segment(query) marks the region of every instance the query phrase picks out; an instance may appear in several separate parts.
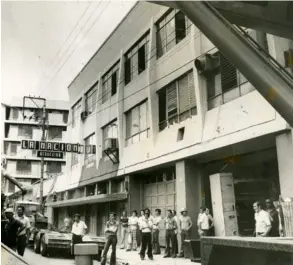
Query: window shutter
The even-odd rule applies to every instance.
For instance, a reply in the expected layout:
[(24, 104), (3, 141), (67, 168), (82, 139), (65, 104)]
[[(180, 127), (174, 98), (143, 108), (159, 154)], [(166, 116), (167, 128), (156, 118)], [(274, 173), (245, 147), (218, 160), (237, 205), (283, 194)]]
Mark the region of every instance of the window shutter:
[(236, 87), (238, 83), (237, 82), (237, 71), (236, 69), (222, 53), (220, 53), (220, 64), (221, 80), (222, 92), (224, 92)]
[(196, 99), (194, 83), (194, 75), (193, 71), (189, 73), (188, 74), (188, 84), (189, 96), (189, 100), (190, 108), (195, 107), (196, 105)]
[(293, 49), (289, 49), (289, 50), (284, 52), (285, 66), (286, 67), (293, 69)]
[(131, 136), (131, 132), (132, 122), (132, 117), (131, 113), (132, 114), (130, 110), (126, 115), (126, 138), (132, 137)]
[(189, 94), (188, 79), (188, 75), (184, 75), (183, 77), (178, 80), (178, 84), (179, 102), (179, 113), (182, 113), (188, 110), (189, 108)]
[(125, 60), (125, 67), (124, 72), (125, 76), (124, 77), (125, 81), (125, 85), (128, 84), (131, 80), (131, 67), (130, 60), (129, 58)]
[(167, 89), (167, 109), (168, 117), (173, 116), (171, 115), (177, 114), (177, 95), (176, 82), (173, 82)]

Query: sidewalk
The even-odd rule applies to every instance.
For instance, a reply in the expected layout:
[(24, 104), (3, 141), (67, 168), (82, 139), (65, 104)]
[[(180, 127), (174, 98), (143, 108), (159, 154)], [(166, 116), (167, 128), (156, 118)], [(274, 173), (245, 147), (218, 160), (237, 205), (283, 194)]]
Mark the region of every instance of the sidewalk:
[[(179, 258), (174, 258), (176, 259), (170, 258), (163, 258), (163, 254), (159, 255), (154, 255), (154, 259), (153, 261), (149, 260), (147, 256), (146, 255), (145, 260), (141, 260), (139, 255), (137, 254), (140, 252), (136, 251), (126, 252), (125, 250), (117, 249), (116, 251), (117, 257), (117, 261), (118, 265), (120, 265), (128, 263), (130, 265), (201, 265), (201, 263), (193, 262), (192, 263), (189, 259)], [(112, 252), (110, 248), (108, 256)]]

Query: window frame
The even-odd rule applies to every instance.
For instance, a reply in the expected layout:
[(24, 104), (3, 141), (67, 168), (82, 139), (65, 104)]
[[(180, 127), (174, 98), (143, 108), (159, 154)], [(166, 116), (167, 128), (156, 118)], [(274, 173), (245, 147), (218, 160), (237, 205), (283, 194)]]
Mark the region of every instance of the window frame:
[[(148, 99), (146, 99), (141, 102), (130, 109), (126, 112), (125, 113), (126, 128), (125, 145), (128, 146), (135, 143), (133, 138), (137, 137), (139, 142), (149, 137), (150, 126), (149, 111)], [(131, 131), (129, 136), (128, 133), (128, 127), (131, 128), (134, 126), (132, 125), (129, 127), (128, 124), (130, 118), (131, 122), (132, 123), (133, 123), (132, 115), (134, 110), (137, 110), (138, 114), (138, 132), (132, 134)], [(146, 121), (146, 128), (140, 128), (141, 126), (141, 122), (140, 124), (141, 118), (141, 108), (145, 103), (146, 108), (145, 119), (146, 117), (145, 123)], [(145, 132), (146, 136), (146, 137), (142, 139), (141, 137)]]
[[(57, 161), (47, 161), (47, 174), (55, 174), (62, 173), (62, 163)], [(60, 166), (60, 171), (49, 171), (49, 167), (50, 167), (54, 164)]]
[[(205, 76), (206, 87), (207, 97), (207, 103), (208, 111), (215, 108), (225, 104), (236, 99), (245, 95), (254, 90), (253, 86), (249, 83), (247, 79), (242, 75), (240, 71), (229, 62), (227, 58), (226, 58), (218, 51), (212, 54), (219, 57), (219, 66), (210, 73)], [(229, 68), (233, 67), (233, 76), (235, 70), (235, 79), (236, 83), (234, 86), (231, 81), (231, 86), (223, 89), (223, 83), (226, 80), (222, 76), (223, 66), (221, 69), (221, 62), (220, 60), (221, 56), (224, 57), (224, 61), (228, 62), (230, 64)], [(216, 80), (218, 75), (219, 79), (217, 84)], [(212, 94), (212, 96), (208, 95)], [(227, 81), (227, 75), (226, 78)]]
[[(16, 173), (19, 175), (30, 175), (32, 172), (32, 162), (28, 160), (17, 160), (16, 165)], [(28, 165), (27, 169), (20, 169), (20, 165), (23, 164), (24, 166), (24, 164)]]
[[(102, 149), (104, 152), (105, 148), (106, 144), (105, 144), (107, 139), (117, 139), (118, 142), (119, 140), (118, 125), (118, 121), (119, 120), (115, 119), (113, 120), (104, 126), (102, 128), (102, 137), (103, 142), (102, 147), (103, 147)], [(116, 128), (116, 133), (117, 137), (108, 137), (108, 132), (106, 132), (107, 128), (108, 130), (109, 128), (113, 130), (115, 130), (112, 128)], [(115, 131), (112, 131), (112, 135), (115, 135)], [(103, 157), (104, 157), (107, 155), (103, 152)]]
[[(174, 47), (189, 35), (190, 35), (191, 27), (192, 23), (190, 21), (180, 10), (170, 8), (156, 23), (156, 51), (157, 59), (161, 58), (161, 57)], [(178, 21), (177, 23), (178, 14), (183, 14), (185, 18), (185, 25), (184, 32), (185, 30), (185, 35), (183, 38), (179, 38), (178, 33), (179, 35), (179, 29), (177, 26)], [(168, 33), (168, 29), (170, 26), (174, 28), (171, 33)], [(170, 39), (170, 36), (172, 37), (174, 38)]]
[[(33, 137), (33, 126), (29, 125), (21, 124), (22, 125), (18, 125), (18, 136), (25, 137), (29, 139), (32, 139)], [(30, 133), (31, 130), (31, 135)]]
[[(180, 123), (187, 119), (197, 115), (197, 104), (195, 90), (194, 77), (193, 68), (174, 80), (158, 91), (159, 102), (165, 102), (165, 110), (160, 109), (160, 103), (159, 106), (159, 131), (163, 131), (164, 129), (169, 127), (175, 123)], [(188, 91), (188, 102), (187, 107), (182, 112), (180, 109), (180, 89), (179, 82), (185, 78), (187, 78), (187, 87), (183, 87)], [(168, 106), (170, 102), (168, 99), (168, 90), (172, 88), (176, 91), (176, 107), (174, 108), (175, 112), (171, 114), (169, 113), (172, 112), (168, 110)], [(161, 120), (160, 115), (166, 119)], [(191, 97), (195, 97), (192, 102)], [(190, 78), (192, 78), (192, 83), (190, 79)], [(193, 88), (193, 91), (189, 90)]]
[[(102, 79), (102, 104), (108, 101), (112, 96), (116, 95), (118, 90), (119, 84), (119, 78), (120, 64), (120, 60), (118, 60), (103, 76)], [(112, 77), (115, 73), (117, 81), (116, 82), (115, 87), (112, 82)]]
[[(149, 30), (125, 53), (124, 58), (124, 82), (125, 86), (132, 82), (138, 75), (139, 75), (145, 71), (148, 67), (148, 53), (149, 55), (148, 49), (150, 45), (150, 32)], [(144, 51), (144, 55), (143, 53), (144, 61), (144, 67), (140, 69), (140, 65), (142, 61), (140, 57), (143, 55), (139, 55), (142, 50), (143, 47)], [(132, 61), (137, 60), (134, 62)]]
[[(90, 135), (84, 139), (84, 153), (85, 155), (84, 160), (86, 165), (92, 163), (90, 162), (94, 162), (96, 159), (96, 150), (92, 153), (88, 153), (87, 150), (87, 145), (95, 145), (95, 133), (94, 133)], [(87, 141), (90, 141), (88, 144)]]
[(97, 90), (98, 84), (97, 82), (94, 86), (85, 93), (85, 111), (91, 113), (92, 113), (96, 110), (97, 102), (97, 94), (98, 88)]
[(74, 128), (76, 126), (78, 118), (79, 120), (80, 118), (81, 111), (82, 99), (79, 99), (73, 106), (71, 109), (72, 111), (72, 128)]

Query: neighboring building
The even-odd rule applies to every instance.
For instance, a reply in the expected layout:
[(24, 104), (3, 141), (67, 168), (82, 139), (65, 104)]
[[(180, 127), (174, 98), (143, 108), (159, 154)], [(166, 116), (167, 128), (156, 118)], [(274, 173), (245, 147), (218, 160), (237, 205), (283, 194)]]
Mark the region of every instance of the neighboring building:
[[(123, 209), (131, 210), (149, 207), (153, 213), (155, 208), (160, 208), (165, 217), (167, 209), (176, 209), (179, 213), (181, 208), (187, 207), (195, 224), (200, 205), (206, 205), (212, 209), (209, 175), (222, 172), (228, 172), (233, 174), (240, 233), (249, 234), (254, 227), (252, 204), (255, 200), (263, 200), (268, 197), (275, 199), (280, 195), (292, 197), (293, 147), (292, 133), (289, 126), (245, 78), (182, 13), (157, 5), (145, 2), (138, 2), (132, 9), (69, 86), (70, 106), (70, 117), (68, 127), (68, 141), (81, 143), (85, 145), (96, 144), (96, 154), (67, 154), (67, 173), (57, 178), (55, 183), (51, 180), (45, 183), (44, 194), (48, 193), (53, 185), (58, 195), (57, 202), (47, 202), (54, 210), (53, 221), (57, 224), (61, 225), (66, 213), (80, 212), (92, 233), (103, 234), (104, 225), (110, 211), (116, 211), (119, 215)], [(290, 41), (267, 34), (262, 44), (281, 64), (285, 65), (284, 52), (289, 49)], [(194, 59), (203, 57), (207, 53), (211, 54), (217, 63), (209, 75), (200, 75), (194, 65)], [(255, 31), (249, 30), (250, 36), (255, 36)], [(197, 229), (193, 229), (193, 236), (197, 236)]]
[[(25, 150), (21, 148), (21, 140), (33, 140), (37, 141), (41, 140), (42, 133), (42, 129), (40, 125), (42, 112), (33, 102), (26, 100), (25, 107), (23, 109), (23, 98), (13, 98), (10, 104), (4, 105), (2, 103), (2, 119), (3, 125), (1, 133), (2, 135), (2, 148), (1, 152), (6, 161), (6, 170), (21, 183), (28, 186), (38, 181), (40, 177), (41, 168), (40, 165), (41, 158), (37, 157), (37, 153), (36, 150)], [(68, 117), (69, 110), (68, 106), (68, 102), (62, 101), (55, 101), (47, 100), (46, 115), (46, 139), (49, 141), (64, 142), (66, 138)], [(65, 171), (65, 159), (46, 159), (45, 160), (44, 172), (45, 170), (44, 178), (50, 178)], [(12, 183), (7, 182), (5, 191), (8, 195), (18, 190)]]

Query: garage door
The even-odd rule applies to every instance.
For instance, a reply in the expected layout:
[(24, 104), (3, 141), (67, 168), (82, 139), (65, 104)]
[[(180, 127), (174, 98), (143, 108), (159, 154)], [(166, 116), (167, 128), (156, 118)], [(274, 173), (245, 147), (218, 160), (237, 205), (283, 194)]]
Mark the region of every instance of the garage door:
[[(167, 209), (172, 209), (170, 210), (176, 209), (176, 185), (175, 174), (169, 174), (169, 176), (164, 175), (156, 177), (152, 177), (145, 181), (144, 188), (144, 208), (150, 208), (153, 216), (157, 208), (161, 209), (162, 213), (162, 217), (165, 218), (167, 214)], [(160, 241), (161, 245), (165, 246), (165, 236), (164, 223), (162, 222), (160, 226)]]

